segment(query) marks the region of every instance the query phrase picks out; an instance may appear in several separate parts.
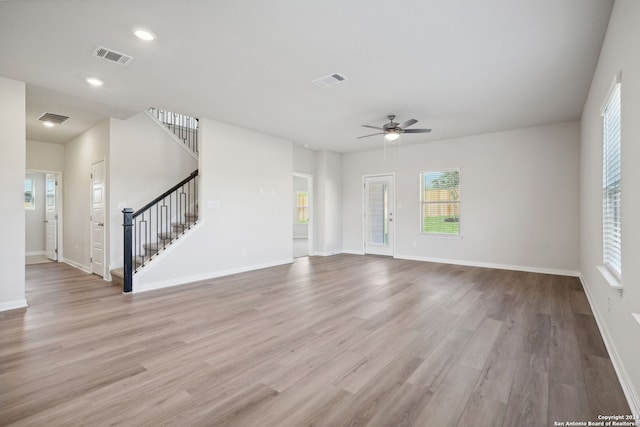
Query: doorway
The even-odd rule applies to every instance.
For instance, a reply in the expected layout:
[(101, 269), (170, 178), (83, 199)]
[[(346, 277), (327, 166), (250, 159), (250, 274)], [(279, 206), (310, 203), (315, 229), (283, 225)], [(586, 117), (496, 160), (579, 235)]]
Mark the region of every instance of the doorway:
[(295, 258), (312, 255), (313, 253), (313, 224), (312, 201), (312, 175), (293, 173), (293, 257)]
[(26, 246), (25, 261), (27, 265), (49, 262), (56, 262), (62, 259), (62, 197), (61, 186), (63, 173), (55, 171), (27, 170), (25, 177), (25, 214)]
[(390, 256), (394, 255), (394, 175), (378, 175), (376, 176), (365, 176), (363, 189), (364, 193), (364, 216), (363, 220), (364, 224), (364, 250), (365, 254), (372, 254)]

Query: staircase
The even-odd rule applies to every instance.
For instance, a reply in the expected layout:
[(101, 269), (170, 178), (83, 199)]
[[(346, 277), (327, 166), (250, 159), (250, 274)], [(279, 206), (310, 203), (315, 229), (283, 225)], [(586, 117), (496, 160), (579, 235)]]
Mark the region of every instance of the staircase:
[[(182, 222), (171, 222), (171, 232), (161, 232), (157, 234), (157, 239), (153, 242), (142, 244), (143, 252), (144, 256), (138, 255), (133, 259), (134, 273), (147, 264), (159, 253), (163, 251), (178, 239), (182, 235), (196, 224), (198, 218), (197, 213), (186, 213)], [(113, 284), (117, 286), (124, 286), (125, 271), (124, 268), (115, 268), (110, 271)], [(197, 212), (197, 204), (196, 211)]]
[[(123, 287), (125, 292), (132, 292), (133, 275), (146, 266), (196, 224), (198, 219), (198, 169), (186, 178), (136, 211), (128, 208), (124, 210), (124, 267), (111, 269), (112, 282)], [(166, 131), (170, 137), (192, 157), (198, 160), (198, 119), (193, 117), (156, 108), (149, 108), (145, 112), (156, 124)]]

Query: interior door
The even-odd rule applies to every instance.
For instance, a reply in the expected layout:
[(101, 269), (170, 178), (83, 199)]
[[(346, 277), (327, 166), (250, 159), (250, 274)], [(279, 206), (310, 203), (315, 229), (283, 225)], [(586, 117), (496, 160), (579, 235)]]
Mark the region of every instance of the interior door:
[(391, 174), (390, 175), (376, 176), (365, 177), (364, 186), (364, 207), (365, 253), (390, 256), (394, 256), (394, 225), (393, 221), (394, 193), (394, 178)]
[(105, 237), (104, 220), (105, 216), (104, 212), (105, 208), (105, 188), (104, 177), (105, 169), (103, 160), (92, 164), (91, 171), (91, 186), (92, 190), (91, 195), (91, 272), (104, 278), (104, 247)]
[(47, 173), (45, 177), (45, 197), (46, 203), (45, 212), (46, 254), (47, 258), (58, 262), (58, 219), (56, 193), (57, 193), (57, 176), (54, 174)]

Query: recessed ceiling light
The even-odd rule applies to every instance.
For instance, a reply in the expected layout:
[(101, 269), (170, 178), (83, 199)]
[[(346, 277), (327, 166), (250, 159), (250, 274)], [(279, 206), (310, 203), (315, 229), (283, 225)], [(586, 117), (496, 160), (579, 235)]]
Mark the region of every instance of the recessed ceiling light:
[(155, 39), (155, 35), (151, 32), (147, 30), (143, 29), (134, 29), (134, 35), (140, 39), (144, 41), (152, 41)]
[(55, 125), (54, 123), (47, 121), (46, 121), (42, 123), (45, 127), (54, 127)]
[(87, 83), (88, 83), (93, 86), (96, 87), (102, 86), (104, 84), (103, 81), (97, 78), (91, 77), (90, 77), (86, 79)]

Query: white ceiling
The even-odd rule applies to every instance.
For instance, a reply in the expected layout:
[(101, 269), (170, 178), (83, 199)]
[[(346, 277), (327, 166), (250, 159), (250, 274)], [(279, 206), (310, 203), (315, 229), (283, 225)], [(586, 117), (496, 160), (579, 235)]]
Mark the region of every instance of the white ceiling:
[[(107, 116), (123, 117), (153, 106), (202, 117), (211, 118), (289, 139), (308, 148), (348, 152), (379, 147), (381, 136), (356, 141), (356, 137), (370, 133), (362, 124), (383, 125), (388, 114), (396, 114), (399, 122), (415, 117), (420, 122), (413, 127), (432, 127), (431, 135), (403, 135), (404, 144), (580, 119), (614, 0), (366, 0), (245, 0), (241, 1), (197, 0), (181, 2), (162, 0), (24, 0), (0, 2), (0, 75), (27, 82), (28, 138), (61, 143)], [(51, 132), (44, 132), (33, 118), (45, 111), (71, 115), (73, 119)], [(126, 67), (91, 56), (98, 44), (136, 58)], [(317, 88), (310, 81), (334, 72), (343, 73), (349, 80), (329, 88)], [(147, 44), (132, 36), (133, 27), (145, 27), (157, 34), (157, 40)], [(106, 85), (96, 90), (83, 80), (89, 76), (101, 77)]]

